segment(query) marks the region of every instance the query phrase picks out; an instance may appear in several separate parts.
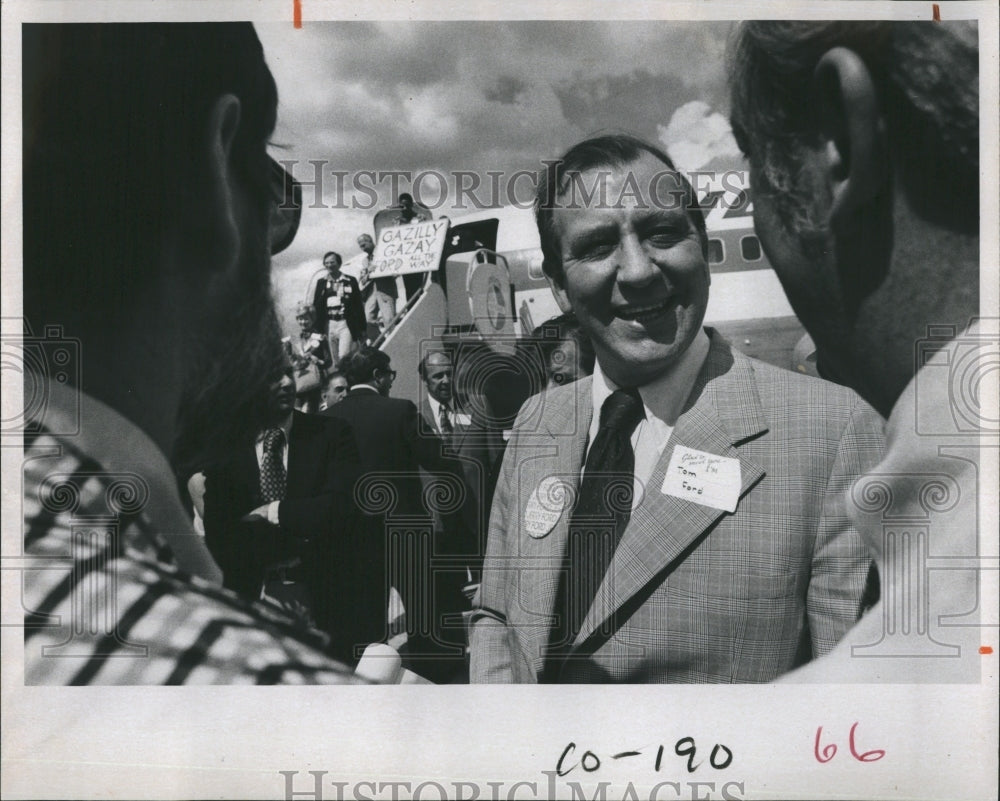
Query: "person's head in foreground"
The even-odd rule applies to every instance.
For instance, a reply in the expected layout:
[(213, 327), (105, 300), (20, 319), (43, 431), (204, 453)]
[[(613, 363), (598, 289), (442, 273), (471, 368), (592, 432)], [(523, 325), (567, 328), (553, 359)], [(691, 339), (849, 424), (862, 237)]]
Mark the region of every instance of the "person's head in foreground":
[(979, 148), (978, 73), (979, 56), (976, 24), (968, 22), (749, 22), (741, 26), (730, 53), (732, 131), (750, 163), (757, 232), (793, 307), (817, 344), (819, 368), (824, 375), (852, 386), (886, 416), (914, 373), (914, 347), (932, 325), (964, 329), (978, 308)]
[[(24, 443), (38, 455), (25, 461), (25, 552), (72, 554), (64, 573), (35, 571), (21, 586), (25, 610), (48, 609), (52, 620), (72, 621), (83, 609), (103, 626), (25, 628), (26, 683), (92, 684), (342, 682), (351, 675), (321, 652), (322, 640), (280, 613), (248, 603), (222, 588), (219, 568), (184, 512), (174, 470), (212, 468), (241, 446), (250, 446), (272, 415), (291, 408), (295, 391), (269, 387), (282, 370), (283, 348), (270, 294), (270, 255), (289, 245), (298, 225), (297, 185), (266, 153), (277, 109), (276, 87), (251, 24), (107, 24), (23, 25), (24, 312), (28, 325), (40, 333), (55, 325), (80, 344), (79, 377), (69, 370), (68, 392), (51, 376), (51, 406)], [(54, 452), (69, 481), (83, 465), (88, 487), (61, 511), (39, 510)], [(113, 541), (78, 550), (75, 515), (106, 515), (115, 512)], [(77, 402), (74, 432), (48, 427), (49, 415), (58, 422), (69, 397)], [(94, 590), (95, 568), (114, 579), (109, 593)], [(130, 477), (139, 485), (133, 496), (120, 492), (118, 476)], [(205, 482), (206, 503), (217, 489)], [(54, 646), (62, 659), (45, 655)], [(163, 457), (174, 450), (174, 466)]]
[(260, 427), (269, 380), (282, 357), (279, 332), (270, 297), (270, 253), (289, 242), (272, 242), (273, 222), (283, 216), (284, 174), (265, 152), (275, 121), (278, 93), (251, 24), (103, 24), (99, 25), (27, 25), (24, 29), (25, 116), (24, 153), (24, 310), (29, 324), (38, 330), (53, 322), (82, 342), (82, 389), (133, 420), (168, 454), (176, 443), (178, 458), (196, 460), (222, 452)]

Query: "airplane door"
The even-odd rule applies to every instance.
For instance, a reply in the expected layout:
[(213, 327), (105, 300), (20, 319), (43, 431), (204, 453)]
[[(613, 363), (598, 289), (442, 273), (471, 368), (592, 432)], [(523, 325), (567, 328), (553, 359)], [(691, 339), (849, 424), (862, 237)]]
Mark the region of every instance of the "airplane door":
[(470, 313), (474, 327), (494, 351), (511, 355), (515, 352), (514, 342), (516, 337), (512, 301), (513, 296), (508, 266), (504, 256), (485, 250), (479, 250), (475, 254), (467, 274), (467, 289)]

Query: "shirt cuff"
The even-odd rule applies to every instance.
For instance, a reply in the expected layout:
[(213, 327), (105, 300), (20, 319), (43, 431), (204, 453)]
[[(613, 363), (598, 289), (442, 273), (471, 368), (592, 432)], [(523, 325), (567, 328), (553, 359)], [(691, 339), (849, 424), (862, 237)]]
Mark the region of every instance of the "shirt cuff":
[(275, 526), (279, 526), (279, 507), (280, 501), (275, 501), (269, 502), (267, 509), (267, 519), (269, 523)]

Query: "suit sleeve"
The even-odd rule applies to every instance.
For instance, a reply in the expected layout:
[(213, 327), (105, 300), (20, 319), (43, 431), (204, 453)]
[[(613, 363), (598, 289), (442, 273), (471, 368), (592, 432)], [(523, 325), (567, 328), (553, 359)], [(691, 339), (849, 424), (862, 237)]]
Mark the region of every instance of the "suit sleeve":
[(419, 414), (414, 404), (408, 403), (403, 424), (406, 440), (414, 455), (419, 466), (428, 472), (454, 475), (460, 478), (464, 475), (460, 462), (444, 455), (444, 441), (437, 434), (427, 430), (420, 431)]
[(470, 683), (511, 683), (515, 682), (510, 632), (506, 615), (508, 588), (514, 578), (504, 566), (512, 555), (511, 539), (516, 538), (518, 529), (516, 522), (511, 524), (511, 510), (515, 500), (512, 496), (512, 478), (516, 466), (517, 450), (516, 441), (513, 436), (504, 457), (496, 487), (490, 517), (486, 553), (480, 587), (473, 602), (470, 641)]
[(285, 558), (290, 555), (278, 532), (263, 521), (245, 522), (241, 518), (253, 509), (254, 501), (242, 491), (234, 473), (235, 466), (226, 466), (206, 470), (204, 505), (205, 512), (204, 521), (206, 544), (223, 573), (225, 586), (250, 599), (257, 599), (265, 565)]
[(364, 340), (366, 331), (366, 321), (364, 309), (364, 303), (361, 296), (361, 292), (357, 280), (352, 276), (347, 276), (352, 289), (351, 298), (346, 314), (348, 325), (353, 337), (357, 341)]
[(420, 430), (420, 416), (415, 406), (409, 402), (403, 422), (404, 437), (415, 458), (417, 465), (433, 477), (443, 478), (461, 495), (452, 512), (441, 514), (444, 540), (438, 543), (440, 552), (457, 556), (468, 556), (473, 545), (463, 512), (472, 499), (468, 497), (471, 493), (466, 483), (464, 469), (460, 460), (446, 455), (444, 442), (437, 434)]
[(324, 279), (321, 278), (317, 280), (314, 291), (313, 304), (315, 315), (315, 324), (320, 333), (325, 332), (327, 320), (327, 310), (325, 302)]
[(884, 420), (860, 398), (855, 398), (855, 403), (842, 435), (829, 478), (814, 545), (807, 601), (807, 610), (813, 658), (828, 653), (856, 622), (864, 611), (869, 581), (874, 575), (871, 556), (860, 535), (849, 520), (847, 507), (849, 490), (854, 481), (881, 461), (884, 448)]
[(322, 337), (321, 341), (316, 353), (318, 359), (319, 359), (321, 368), (324, 372), (329, 371), (332, 366), (332, 358), (329, 346), (329, 343), (326, 337)]

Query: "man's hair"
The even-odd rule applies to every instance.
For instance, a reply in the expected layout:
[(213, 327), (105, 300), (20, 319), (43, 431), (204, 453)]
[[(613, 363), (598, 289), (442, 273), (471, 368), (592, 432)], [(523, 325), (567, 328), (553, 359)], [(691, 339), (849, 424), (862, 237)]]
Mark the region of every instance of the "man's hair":
[(579, 354), (581, 368), (589, 375), (593, 372), (596, 357), (592, 342), (573, 313), (568, 312), (549, 319), (537, 326), (531, 333), (531, 339), (537, 341), (547, 367), (557, 347), (564, 342), (573, 342)]
[(390, 369), (391, 358), (383, 352), (369, 346), (363, 346), (340, 361), (339, 370), (345, 377), (351, 387), (360, 384), (370, 383), (374, 379), (376, 370), (386, 371)]
[(333, 251), (329, 251), (324, 254), (322, 261), (325, 263), (326, 259), (331, 256), (335, 256), (337, 258), (338, 264), (342, 264), (343, 262), (341, 255), (337, 252)]
[(446, 357), (449, 361), (453, 363), (451, 355), (445, 350), (438, 349), (429, 351), (423, 356), (418, 364), (418, 372), (419, 376), (422, 380), (426, 380), (427, 372), (427, 363), (431, 356), (439, 355)]
[[(198, 281), (203, 264), (218, 259), (217, 225), (204, 213), (206, 191), (213, 181), (213, 155), (209, 149), (210, 115), (221, 97), (231, 94), (240, 100), (240, 114), (229, 154), (233, 181), (246, 197), (238, 271), (204, 282), (219, 291), (228, 284), (234, 301), (198, 327), (183, 331), (184, 372), (176, 424), (175, 463), (198, 468), (250, 434), (265, 412), (267, 381), (281, 353), (270, 288), (269, 251), (270, 219), (275, 199), (267, 144), (276, 121), (277, 91), (255, 31), (250, 23), (26, 24), (21, 28), (23, 65), (24, 315), (33, 327), (56, 321), (90, 347), (103, 347), (128, 319), (165, 312), (150, 291), (166, 269), (191, 272), (176, 279)], [(167, 248), (176, 242), (195, 259), (170, 259)]]
[(260, 200), (261, 230), (266, 233), (271, 194), (266, 145), (276, 123), (277, 91), (258, 39), (250, 23), (197, 23), (101, 24), (26, 24), (22, 26), (24, 118), (24, 305), (26, 317), (42, 315), (73, 330), (106, 324), (129, 309), (156, 267), (149, 259), (189, 211), (192, 178), (208, 172), (204, 157), (207, 115), (218, 97), (230, 92), (243, 102), (231, 157), (240, 177)]
[(404, 192), (399, 195), (398, 199), (398, 203), (401, 205), (404, 201), (408, 201), (412, 204), (414, 201), (413, 196), (409, 193)]
[[(977, 28), (974, 22), (744, 22), (730, 47), (729, 65), (733, 132), (740, 147), (756, 166), (754, 192), (772, 196), (778, 213), (790, 228), (807, 236), (818, 224), (803, 217), (810, 205), (796, 195), (800, 150), (818, 141), (819, 129), (812, 96), (816, 66), (824, 54), (834, 47), (845, 47), (856, 53), (867, 65), (886, 115), (888, 146), (901, 170), (896, 177), (920, 214), (968, 230), (978, 228), (979, 121)], [(806, 185), (798, 193), (811, 191)]]
[(537, 181), (534, 209), (543, 255), (543, 269), (548, 276), (561, 283), (562, 279), (562, 260), (559, 239), (555, 230), (553, 210), (560, 208), (559, 199), (584, 172), (597, 168), (615, 168), (625, 166), (640, 159), (644, 153), (649, 153), (662, 162), (668, 170), (676, 173), (679, 179), (684, 209), (698, 232), (703, 254), (707, 257), (708, 241), (704, 216), (692, 187), (684, 175), (678, 171), (669, 156), (656, 146), (628, 134), (611, 134), (589, 139), (574, 145), (558, 160), (547, 162)]

